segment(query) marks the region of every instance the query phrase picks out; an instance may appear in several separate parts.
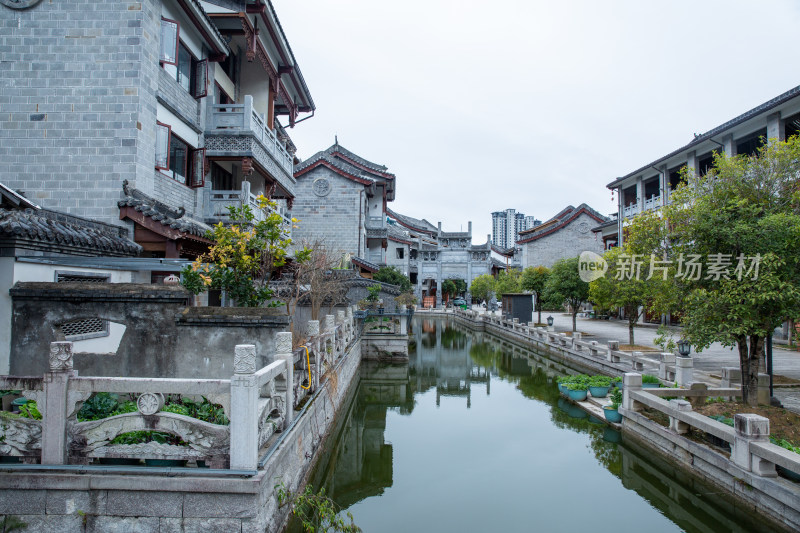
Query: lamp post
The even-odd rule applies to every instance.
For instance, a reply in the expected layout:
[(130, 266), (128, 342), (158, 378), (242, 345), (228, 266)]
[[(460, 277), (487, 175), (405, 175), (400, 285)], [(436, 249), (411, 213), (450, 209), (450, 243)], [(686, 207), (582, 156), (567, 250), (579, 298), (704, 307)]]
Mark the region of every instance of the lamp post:
[(552, 316), (548, 316), (547, 321), (547, 323), (548, 327), (552, 327), (554, 322), (554, 320)]
[(690, 356), (691, 347), (689, 341), (682, 339), (677, 342), (678, 351), (681, 356), (686, 357)]

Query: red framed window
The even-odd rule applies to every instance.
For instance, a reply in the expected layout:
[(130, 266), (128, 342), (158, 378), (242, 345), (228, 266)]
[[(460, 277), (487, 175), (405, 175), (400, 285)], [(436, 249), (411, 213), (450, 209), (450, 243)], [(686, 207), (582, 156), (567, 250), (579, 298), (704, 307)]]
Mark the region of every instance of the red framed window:
[(162, 17), (161, 24), (160, 62), (168, 64), (177, 65), (178, 56), (179, 52), (178, 48), (179, 42), (179, 22)]
[(203, 187), (204, 185), (205, 176), (208, 172), (207, 164), (205, 154), (205, 148), (191, 150), (190, 172), (187, 178), (187, 185), (193, 188)]
[(200, 61), (197, 61), (193, 64), (194, 74), (192, 95), (197, 99), (207, 96), (208, 90), (208, 62), (206, 58)]
[(171, 126), (157, 121), (156, 131), (155, 168), (161, 170), (169, 170), (170, 166), (170, 150)]

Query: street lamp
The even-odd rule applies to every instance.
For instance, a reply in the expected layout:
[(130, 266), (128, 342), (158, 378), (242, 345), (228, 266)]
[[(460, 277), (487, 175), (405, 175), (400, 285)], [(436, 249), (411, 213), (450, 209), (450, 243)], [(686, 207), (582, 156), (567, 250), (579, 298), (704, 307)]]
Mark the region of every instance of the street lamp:
[(548, 327), (552, 327), (554, 322), (554, 320), (552, 316), (548, 316), (547, 321), (547, 323)]
[(684, 339), (680, 339), (677, 343), (679, 354), (684, 357), (688, 357), (690, 353), (691, 347), (689, 341)]

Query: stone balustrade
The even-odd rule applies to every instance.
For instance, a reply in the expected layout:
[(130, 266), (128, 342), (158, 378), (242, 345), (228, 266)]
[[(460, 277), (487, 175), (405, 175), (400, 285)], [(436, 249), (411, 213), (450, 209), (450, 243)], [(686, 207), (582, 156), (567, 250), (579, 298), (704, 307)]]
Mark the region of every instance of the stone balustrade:
[[(624, 417), (629, 418), (645, 407), (664, 413), (669, 418), (671, 431), (678, 435), (685, 434), (689, 428), (695, 428), (711, 435), (729, 444), (731, 448), (731, 460), (737, 467), (761, 477), (776, 477), (775, 464), (794, 472), (800, 472), (800, 455), (769, 442), (769, 419), (755, 414), (735, 414), (733, 428), (692, 410), (693, 404), (704, 404), (707, 397), (741, 397), (740, 388), (709, 388), (704, 384), (693, 384), (691, 389), (662, 388), (658, 389), (643, 389), (640, 373), (626, 373), (624, 377), (623, 400), (620, 410)], [(678, 396), (690, 399), (690, 401), (673, 399)]]
[[(73, 369), (72, 342), (51, 342), (48, 371), (42, 377), (0, 376), (0, 389), (21, 390), (24, 397), (37, 402), (37, 407), (43, 416), (42, 420), (16, 417), (0, 427), (0, 455), (21, 457), (25, 462), (53, 465), (86, 464), (101, 458), (172, 459), (187, 461), (204, 461), (214, 468), (248, 471), (257, 470), (259, 452), (275, 434), (287, 428), (292, 421), (298, 404), (319, 389), (321, 376), (339, 360), (356, 334), (351, 310), (337, 313), (340, 323), (336, 325), (332, 314), (325, 317), (325, 331), (321, 333), (319, 321), (310, 321), (307, 330), (309, 341), (301, 348), (293, 348), (292, 333), (277, 333), (276, 351), (271, 363), (258, 370), (256, 366), (257, 356), (255, 344), (244, 344), (235, 346), (233, 376), (229, 379), (178, 379), (158, 378), (80, 377)], [(165, 395), (207, 398), (209, 402), (220, 405), (229, 420), (229, 425), (214, 424), (163, 410)], [(114, 393), (136, 401), (137, 411), (89, 421), (78, 421), (76, 415), (85, 401), (98, 392)], [(125, 444), (111, 443), (118, 436), (132, 431), (162, 431), (179, 437), (187, 446), (155, 443)]]

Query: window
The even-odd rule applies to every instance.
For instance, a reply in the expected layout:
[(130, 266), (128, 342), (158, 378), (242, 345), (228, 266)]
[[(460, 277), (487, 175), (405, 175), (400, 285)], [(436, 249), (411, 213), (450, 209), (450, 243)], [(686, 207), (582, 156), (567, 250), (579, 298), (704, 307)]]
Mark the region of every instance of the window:
[(798, 135), (800, 132), (800, 114), (798, 114), (793, 116), (786, 119), (784, 123), (785, 129), (785, 139), (787, 140), (794, 136)]
[(404, 248), (396, 248), (396, 255), (397, 259), (403, 259), (404, 257)]
[(179, 137), (173, 134), (169, 125), (158, 122), (156, 133), (156, 159), (155, 168), (171, 175), (172, 179), (191, 187), (204, 187), (204, 178), (208, 171), (206, 167), (205, 148), (193, 149)]
[(714, 157), (718, 152), (718, 150), (715, 150), (698, 157), (697, 164), (697, 169), (698, 175), (702, 176), (706, 175), (711, 168), (713, 168), (713, 163)]
[(156, 132), (156, 155), (155, 168), (161, 170), (169, 170), (170, 141), (171, 135), (171, 126), (158, 122), (157, 121)]
[(736, 151), (737, 155), (757, 156), (760, 147), (766, 142), (767, 133), (766, 129), (757, 132), (736, 141)]
[(197, 60), (180, 40), (180, 34), (178, 22), (162, 18), (161, 25), (161, 43), (160, 60), (163, 65), (174, 65), (176, 69), (166, 69), (186, 91), (196, 98), (207, 96), (208, 72), (208, 64), (206, 59)]
[(188, 160), (188, 145), (182, 140), (173, 134), (170, 139), (169, 150), (169, 163), (168, 168), (172, 175), (173, 179), (182, 183), (186, 183)]
[(161, 34), (160, 61), (167, 64), (176, 65), (178, 57), (179, 25), (177, 21), (161, 18)]
[[(109, 336), (109, 322), (98, 317), (75, 320), (60, 324), (61, 330), (66, 340), (71, 341), (76, 341), (100, 337), (104, 337)], [(98, 283), (109, 283), (111, 279), (110, 275), (104, 274), (98, 274), (83, 272), (61, 271), (55, 271), (55, 279), (57, 283), (81, 282)]]
[(237, 62), (237, 56), (231, 52), (222, 62), (218, 63), (218, 67), (224, 72), (231, 81), (235, 83), (235, 78)]

